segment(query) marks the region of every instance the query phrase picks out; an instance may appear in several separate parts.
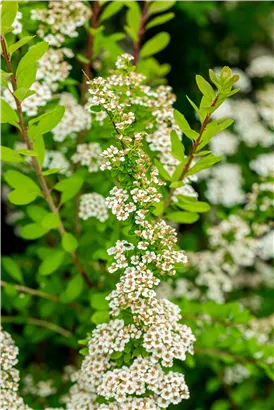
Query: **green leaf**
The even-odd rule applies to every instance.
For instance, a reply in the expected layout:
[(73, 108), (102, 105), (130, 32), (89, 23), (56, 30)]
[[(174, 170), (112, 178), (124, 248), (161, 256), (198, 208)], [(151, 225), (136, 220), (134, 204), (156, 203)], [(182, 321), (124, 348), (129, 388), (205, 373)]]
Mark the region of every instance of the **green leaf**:
[(39, 223), (32, 223), (24, 226), (20, 231), (20, 236), (25, 239), (31, 240), (39, 238), (45, 235), (48, 231), (47, 229), (42, 227)]
[(151, 15), (157, 13), (159, 13), (167, 10), (171, 8), (177, 2), (175, 1), (154, 1), (149, 5), (148, 14)]
[(125, 4), (121, 1), (111, 1), (104, 9), (100, 17), (100, 22), (102, 22), (106, 20), (114, 15), (120, 11), (124, 5)]
[(26, 88), (18, 88), (14, 93), (15, 97), (20, 101), (22, 102), (25, 99), (32, 95), (36, 94), (36, 92), (32, 90), (30, 90)]
[(204, 95), (212, 102), (215, 98), (216, 96), (214, 90), (210, 84), (201, 76), (200, 75), (196, 75), (196, 82), (198, 86), (198, 87), (202, 93)]
[(74, 175), (69, 178), (63, 180), (57, 183), (54, 187), (55, 190), (62, 192), (61, 198), (61, 202), (62, 204), (66, 202), (75, 196), (79, 191), (80, 190), (83, 183), (83, 178), (78, 175)]
[(7, 87), (8, 89), (8, 84), (6, 78), (4, 77), (8, 77), (12, 75), (12, 73), (8, 73), (1, 69), (1, 84), (3, 87)]
[(152, 38), (145, 43), (141, 49), (140, 54), (141, 58), (146, 58), (151, 56), (161, 51), (162, 50), (169, 44), (170, 40), (170, 36), (167, 32), (162, 32), (157, 34)]
[(154, 161), (154, 163), (158, 170), (160, 175), (164, 180), (171, 181), (171, 178), (169, 174), (161, 163), (155, 158)]
[(57, 106), (55, 109), (47, 113), (42, 117), (37, 126), (37, 133), (40, 134), (44, 134), (52, 130), (61, 120), (63, 116), (65, 111), (65, 107), (63, 106)]
[(110, 293), (108, 292), (103, 292), (99, 293), (92, 293), (91, 298), (91, 307), (97, 310), (105, 310), (109, 309), (109, 305), (106, 299), (106, 296)]
[(5, 174), (4, 178), (7, 183), (13, 188), (18, 189), (25, 189), (26, 191), (33, 192), (38, 194), (40, 193), (40, 189), (38, 185), (29, 177), (18, 171), (14, 170), (8, 170)]
[(153, 27), (163, 24), (167, 22), (175, 17), (175, 13), (171, 12), (160, 16), (158, 16), (151, 20), (146, 26), (146, 30), (147, 30)]
[(41, 225), (48, 230), (54, 229), (58, 227), (60, 224), (61, 223), (59, 215), (54, 213), (47, 213), (41, 221)]
[(20, 162), (24, 162), (24, 158), (23, 158), (15, 151), (7, 147), (1, 146), (1, 160), (7, 162), (15, 162), (13, 163)]
[(18, 65), (16, 73), (16, 78), (19, 75), (21, 70), (31, 64), (38, 61), (46, 52), (48, 49), (48, 43), (44, 41), (42, 41), (29, 48), (29, 49), (27, 53), (23, 56)]
[(42, 166), (44, 161), (45, 153), (45, 145), (43, 135), (39, 134), (37, 134), (33, 144), (34, 149), (35, 149), (38, 154), (38, 158), (37, 159), (40, 166), (41, 168)]
[(66, 302), (70, 302), (76, 299), (81, 293), (84, 287), (84, 281), (81, 275), (82, 274), (78, 274), (72, 278), (69, 282), (67, 287), (61, 296), (62, 301)]
[(205, 129), (202, 136), (201, 141), (198, 147), (198, 151), (202, 149), (204, 146), (208, 144), (213, 137), (213, 136), (222, 131), (228, 127), (234, 122), (232, 119), (223, 118), (212, 121), (208, 124)]
[(61, 250), (54, 250), (52, 251), (51, 251), (49, 256), (44, 260), (43, 261), (39, 267), (39, 274), (43, 275), (44, 276), (52, 274), (55, 271), (60, 267), (63, 261), (65, 253)]
[(83, 63), (88, 64), (90, 63), (88, 62), (90, 62), (88, 58), (87, 58), (83, 55), (78, 53), (77, 55), (76, 53), (76, 56), (77, 60)]
[(24, 205), (28, 204), (32, 202), (37, 198), (38, 194), (38, 193), (28, 191), (24, 188), (19, 188), (12, 191), (8, 194), (8, 198), (11, 203), (15, 205)]
[(35, 222), (39, 222), (49, 213), (45, 209), (37, 205), (29, 205), (26, 209), (27, 215)]
[(196, 104), (187, 96), (186, 97), (194, 109), (199, 115), (200, 117), (200, 111)]
[(42, 175), (45, 176), (53, 174), (58, 173), (63, 169), (61, 168), (53, 168), (42, 172)]
[(27, 53), (23, 56), (18, 65), (16, 72), (17, 84), (18, 88), (29, 88), (35, 80), (36, 76), (37, 66), (36, 62), (43, 56), (48, 49), (48, 43), (44, 41), (38, 43), (29, 49)]
[(183, 133), (190, 139), (192, 140), (196, 140), (199, 136), (199, 135), (196, 131), (192, 130), (188, 123), (183, 114), (176, 110), (174, 110), (174, 118), (177, 124), (180, 128)]
[(39, 155), (38, 154), (36, 151), (33, 150), (23, 149), (22, 150), (18, 150), (17, 152), (22, 155), (27, 156), (35, 157)]
[(97, 325), (108, 322), (110, 318), (109, 313), (109, 311), (105, 311), (104, 310), (100, 311), (96, 311), (91, 317), (91, 322)]
[(185, 210), (190, 212), (194, 212), (199, 213), (208, 212), (210, 209), (211, 208), (209, 204), (205, 202), (195, 201), (197, 202), (187, 202), (189, 203), (181, 202), (180, 201), (176, 203), (176, 205)]
[(16, 1), (2, 1), (1, 4), (2, 5), (1, 10), (1, 35), (5, 34), (10, 31), (9, 29), (12, 25), (16, 17), (16, 16), (18, 9), (18, 2)]
[(13, 125), (18, 122), (19, 122), (19, 119), (17, 114), (3, 98), (1, 98), (1, 123), (9, 123)]
[(161, 215), (164, 211), (165, 207), (164, 205), (164, 201), (159, 201), (161, 202), (153, 203), (154, 208), (153, 212), (152, 210), (153, 215), (157, 216)]
[(183, 172), (184, 166), (185, 164), (183, 163), (181, 163), (177, 165), (174, 172), (173, 173), (171, 180), (174, 182), (179, 180)]
[(183, 114), (181, 114), (178, 110), (174, 110), (174, 117), (175, 121), (183, 133), (186, 130), (191, 130), (191, 128), (189, 124), (185, 118)]
[(199, 219), (199, 215), (195, 213), (186, 212), (182, 212), (176, 211), (178, 212), (172, 212), (165, 215), (165, 217), (169, 220), (180, 223), (189, 224), (191, 224), (195, 222)]
[(172, 148), (172, 155), (177, 159), (180, 161), (184, 161), (185, 157), (184, 151), (184, 147), (181, 140), (180, 139), (177, 134), (174, 130), (172, 130), (170, 135)]
[(77, 248), (78, 246), (78, 242), (76, 238), (70, 233), (65, 233), (62, 237), (62, 246), (65, 251), (70, 253), (74, 252)]
[(20, 40), (13, 44), (8, 47), (8, 52), (10, 56), (11, 57), (14, 52), (18, 49), (32, 40), (35, 36), (27, 36), (20, 39)]
[(138, 39), (138, 33), (140, 25), (141, 13), (140, 8), (138, 4), (134, 2), (134, 7), (130, 7), (127, 12), (126, 17), (127, 28), (127, 32), (133, 40), (135, 43)]
[(23, 283), (23, 275), (21, 270), (18, 264), (11, 258), (7, 256), (3, 256), (1, 260), (4, 269), (12, 278), (21, 283)]
[(37, 64), (35, 63), (29, 63), (29, 65), (22, 68), (17, 78), (17, 84), (18, 88), (29, 89), (35, 81), (37, 72)]
[(190, 170), (186, 175), (187, 176), (195, 174), (200, 171), (204, 169), (206, 169), (210, 167), (216, 163), (222, 160), (222, 156), (216, 156), (213, 154), (209, 154), (198, 161)]

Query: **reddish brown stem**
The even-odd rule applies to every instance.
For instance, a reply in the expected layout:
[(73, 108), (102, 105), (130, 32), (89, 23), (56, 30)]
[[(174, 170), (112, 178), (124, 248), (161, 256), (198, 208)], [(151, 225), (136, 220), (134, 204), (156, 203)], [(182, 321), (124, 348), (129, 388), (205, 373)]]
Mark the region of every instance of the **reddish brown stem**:
[(137, 40), (134, 45), (133, 55), (134, 59), (132, 64), (137, 65), (139, 59), (139, 55), (142, 41), (145, 30), (145, 25), (148, 18), (148, 13), (149, 1), (146, 1), (143, 8), (141, 17)]
[[(88, 62), (86, 64), (85, 62), (83, 69), (88, 78), (91, 78), (92, 74), (92, 63), (94, 52), (94, 36), (89, 30), (88, 33), (87, 55)], [(101, 9), (101, 6), (98, 0), (93, 2), (91, 21), (90, 24), (91, 24), (91, 28), (96, 29), (98, 26), (99, 21), (98, 20)], [(88, 87), (86, 83), (85, 78), (84, 77), (82, 83), (81, 102), (82, 106), (86, 103), (86, 99), (87, 89)]]
[[(201, 126), (198, 138), (194, 141), (192, 141), (192, 147), (188, 160), (185, 165), (181, 175), (179, 179), (179, 181), (183, 181), (190, 168), (195, 155), (198, 148), (201, 142), (202, 137), (208, 123), (211, 117), (211, 113), (210, 113), (208, 114), (207, 114)], [(171, 189), (167, 198), (166, 197), (165, 205), (165, 209), (169, 206), (171, 198), (175, 190), (176, 189)], [(215, 107), (218, 100), (219, 96), (217, 95), (211, 105), (211, 107)]]
[[(62, 237), (66, 232), (60, 217), (58, 208), (55, 204), (51, 195), (46, 179), (42, 174), (42, 170), (36, 158), (37, 157), (32, 157), (32, 161), (31, 163), (35, 171), (39, 181), (46, 201), (51, 211), (59, 216), (60, 224), (57, 229)], [(33, 150), (33, 143), (30, 139), (28, 135), (28, 131), (24, 120), (21, 102), (13, 95), (16, 104), (18, 116), (19, 118), (20, 132), (22, 139), (26, 144), (29, 150)], [(17, 81), (12, 69), (10, 57), (8, 53), (5, 40), (3, 36), (1, 36), (2, 53), (7, 65), (8, 71), (11, 75), (9, 77), (11, 82), (14, 93), (17, 89)], [(92, 288), (92, 284), (87, 274), (84, 269), (81, 265), (75, 252), (71, 253), (73, 262), (85, 280), (88, 286)]]

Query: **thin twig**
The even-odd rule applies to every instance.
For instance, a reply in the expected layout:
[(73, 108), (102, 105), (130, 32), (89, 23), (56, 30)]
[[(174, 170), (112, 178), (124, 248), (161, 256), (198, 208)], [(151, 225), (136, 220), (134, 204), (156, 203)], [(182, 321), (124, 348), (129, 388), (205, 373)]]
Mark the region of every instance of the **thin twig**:
[[(39, 297), (53, 301), (53, 302), (62, 303), (60, 297), (56, 296), (57, 295), (52, 295), (42, 291), (27, 287), (28, 286), (14, 284), (4, 281), (1, 280), (1, 287), (4, 287), (11, 286), (19, 292), (25, 293), (30, 295)], [(75, 303), (67, 303), (69, 304), (67, 305), (76, 310), (82, 310), (83, 312), (84, 308), (80, 305)]]
[(139, 59), (139, 55), (142, 41), (145, 30), (145, 25), (148, 18), (148, 15), (149, 1), (146, 1), (142, 10), (141, 18), (140, 20), (140, 24), (138, 32), (137, 40), (134, 45), (133, 56), (134, 57), (133, 61), (133, 65), (137, 65)]
[(11, 323), (22, 324), (26, 322), (33, 325), (49, 329), (50, 330), (60, 334), (61, 335), (68, 338), (73, 336), (72, 332), (57, 325), (51, 322), (31, 317), (22, 318), (22, 317), (7, 316), (3, 316), (1, 317), (2, 323)]
[[(57, 228), (59, 232), (61, 237), (67, 232), (64, 227), (60, 217), (58, 208), (55, 204), (48, 186), (46, 178), (42, 174), (42, 170), (36, 158), (37, 157), (32, 157), (32, 161), (31, 164), (35, 171), (40, 183), (41, 187), (43, 191), (44, 197), (51, 211), (55, 214), (59, 216), (60, 222), (59, 226)], [(30, 139), (28, 135), (28, 131), (25, 123), (21, 103), (13, 94), (13, 96), (16, 104), (18, 116), (19, 117), (20, 133), (23, 140), (26, 144), (29, 150), (33, 150), (33, 143)], [(8, 53), (5, 40), (3, 36), (1, 36), (2, 54), (5, 60), (7, 65), (8, 71), (11, 75), (9, 77), (12, 84), (13, 92), (17, 91), (17, 81), (12, 69), (10, 57)], [(79, 261), (76, 252), (72, 252), (71, 254), (73, 262), (85, 280), (88, 286), (92, 288), (92, 284), (87, 274), (82, 266)]]
[[(183, 181), (190, 168), (196, 152), (201, 142), (202, 137), (212, 113), (208, 113), (210, 114), (207, 114), (201, 126), (198, 138), (194, 141), (192, 141), (192, 147), (188, 160), (184, 166), (184, 168), (181, 175), (179, 179), (179, 181)], [(166, 198), (165, 203), (164, 209), (166, 209), (170, 204), (171, 198), (176, 188), (172, 188), (169, 193), (168, 197)], [(214, 100), (211, 105), (212, 108), (215, 107), (219, 97), (217, 94)]]
[(230, 358), (243, 363), (245, 364), (247, 363), (251, 363), (253, 364), (257, 362), (257, 361), (255, 358), (247, 357), (242, 356), (216, 349), (204, 348), (206, 349), (200, 348), (195, 348), (195, 352), (198, 354), (208, 355), (212, 355), (218, 358), (219, 357), (217, 356), (222, 357)]

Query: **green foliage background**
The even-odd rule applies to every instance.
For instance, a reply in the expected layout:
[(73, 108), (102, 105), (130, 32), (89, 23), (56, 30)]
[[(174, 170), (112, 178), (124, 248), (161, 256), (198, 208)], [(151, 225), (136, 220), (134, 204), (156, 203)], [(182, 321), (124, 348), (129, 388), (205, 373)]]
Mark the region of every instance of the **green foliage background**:
[[(60, 373), (65, 365), (72, 364), (79, 365), (79, 340), (107, 315), (107, 307), (104, 303), (104, 295), (115, 285), (115, 276), (100, 271), (101, 267), (98, 262), (107, 260), (105, 249), (106, 242), (111, 244), (118, 239), (119, 232), (114, 232), (115, 217), (111, 216), (105, 224), (93, 220), (85, 222), (85, 231), (81, 238), (80, 259), (86, 262), (88, 273), (98, 285), (98, 289), (82, 289), (83, 285), (79, 286), (80, 292), (72, 297), (70, 291), (64, 292), (64, 284), (59, 275), (39, 278), (41, 288), (44, 292), (57, 294), (66, 303), (84, 304), (86, 308), (82, 309), (16, 292), (12, 287), (6, 287), (2, 293), (2, 313), (6, 316), (18, 315), (12, 322), (4, 324), (6, 329), (14, 336), (20, 351), (20, 368), (22, 376), (30, 371), (39, 379), (53, 378), (60, 394), (66, 390), (61, 381)], [(199, 93), (193, 78), (197, 72), (207, 78), (208, 68), (218, 66), (233, 65), (245, 70), (248, 63), (248, 52), (254, 43), (270, 46), (266, 28), (269, 24), (269, 16), (273, 9), (273, 2), (240, 2), (234, 7), (233, 2), (195, 1), (177, 1), (173, 9), (176, 17), (162, 27), (171, 35), (171, 43), (156, 56), (160, 63), (171, 65), (167, 80), (177, 97), (175, 107), (194, 123), (195, 119), (193, 111), (184, 96), (188, 94), (193, 101), (197, 101)], [(248, 356), (247, 352), (254, 353), (256, 346), (242, 340), (240, 330), (236, 327), (231, 330), (231, 334), (224, 341), (222, 337), (230, 321), (231, 313), (236, 323), (246, 323), (249, 319), (249, 313), (240, 311), (236, 302), (217, 307), (213, 302), (206, 302), (201, 313), (201, 304), (183, 300), (179, 303), (185, 316), (184, 320), (201, 339), (201, 349), (211, 350), (212, 354), (205, 355), (201, 354), (188, 359), (183, 365), (192, 398), (173, 408), (195, 410), (271, 410), (274, 405), (274, 395), (271, 382), (259, 368), (254, 369), (252, 362), (246, 366), (251, 366), (253, 376), (245, 383), (232, 387), (233, 391), (229, 391), (218, 377), (224, 366), (236, 363), (233, 357), (225, 354), (220, 357), (218, 352), (222, 349), (229, 350), (234, 343), (238, 348), (230, 351), (236, 356)], [(24, 271), (24, 281), (31, 287), (36, 288), (37, 272), (42, 259), (46, 257), (48, 252), (43, 243), (28, 243), (14, 236), (11, 228), (4, 224), (3, 235), (3, 256), (11, 256), (19, 267), (16, 280)], [(182, 249), (196, 251), (206, 246), (205, 221), (203, 216), (197, 224), (181, 226), (180, 230), (183, 234), (180, 241)], [(44, 320), (52, 320), (72, 333), (69, 338), (28, 323), (29, 312), (37, 312), (37, 316)], [(124, 10), (121, 10), (116, 17), (106, 22), (106, 32), (120, 31), (125, 19)], [(91, 179), (95, 190), (97, 185), (106, 196), (111, 186), (108, 180), (84, 174), (87, 180)], [(274, 292), (266, 294), (264, 307), (260, 313), (262, 317), (272, 312), (271, 301)], [(199, 322), (194, 317), (202, 313), (209, 314), (213, 319), (200, 330)], [(4, 140), (8, 139), (11, 146), (16, 137), (5, 124), (2, 129)], [(26, 401), (36, 409), (42, 409), (46, 402), (27, 396)], [(79, 61), (73, 68), (71, 76), (81, 81), (81, 65)], [(3, 257), (2, 280), (10, 281), (9, 269)], [(76, 44), (80, 46), (85, 43), (85, 32), (82, 27)], [(71, 204), (67, 204), (64, 209), (65, 218), (70, 219), (73, 209)], [(248, 191), (255, 179), (248, 173), (244, 188)], [(253, 154), (239, 152), (239, 161), (249, 161)], [(30, 33), (35, 27), (33, 21), (28, 20), (25, 27)], [(57, 396), (49, 398), (47, 404), (53, 406), (58, 405)], [(74, 84), (65, 84), (66, 89), (73, 93), (78, 93)], [(130, 52), (131, 43), (123, 39), (123, 48)], [(147, 40), (159, 31), (156, 26), (147, 35)], [(66, 255), (62, 269), (64, 275), (69, 262)], [(200, 199), (204, 200), (203, 185), (200, 186)], [(21, 2), (27, 13), (29, 6), (28, 2)], [(53, 233), (47, 240), (55, 242), (56, 238)], [(31, 2), (33, 7), (38, 2)], [(192, 318), (187, 319), (188, 313)]]

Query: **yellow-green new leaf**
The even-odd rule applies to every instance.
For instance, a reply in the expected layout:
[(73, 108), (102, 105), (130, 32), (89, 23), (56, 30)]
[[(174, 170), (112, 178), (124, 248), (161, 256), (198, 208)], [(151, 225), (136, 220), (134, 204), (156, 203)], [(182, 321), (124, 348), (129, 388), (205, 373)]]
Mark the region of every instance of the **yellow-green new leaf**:
[(23, 162), (24, 160), (17, 152), (7, 147), (1, 146), (1, 159), (2, 161), (15, 163), (19, 162)]
[(208, 212), (210, 209), (211, 208), (209, 204), (205, 202), (199, 201), (191, 202), (185, 203), (187, 202), (180, 202), (180, 201), (176, 203), (177, 206), (187, 211), (192, 212), (199, 213)]
[(33, 90), (29, 90), (28, 88), (19, 88), (14, 92), (14, 96), (21, 102), (25, 99), (32, 95), (36, 94), (37, 93)]
[(191, 224), (195, 222), (199, 219), (199, 215), (196, 213), (186, 212), (182, 212), (178, 211), (176, 212), (172, 212), (165, 215), (166, 219), (176, 222), (181, 223), (187, 224)]
[(18, 2), (16, 1), (2, 1), (1, 4), (2, 5), (1, 10), (1, 34), (3, 35), (10, 31), (10, 28), (15, 20), (18, 9)]
[(222, 160), (222, 156), (216, 156), (213, 154), (209, 154), (198, 161), (190, 170), (186, 175), (187, 176), (189, 176), (197, 173), (204, 169), (206, 169), (210, 167), (216, 163)]
[(111, 1), (104, 9), (100, 17), (100, 22), (102, 22), (106, 20), (114, 15), (119, 12), (124, 5), (125, 4), (121, 1)]
[(17, 114), (9, 104), (2, 98), (1, 99), (1, 123), (9, 123), (13, 125), (19, 121), (18, 115)]
[(202, 93), (204, 95), (211, 101), (213, 101), (214, 100), (216, 96), (214, 90), (210, 84), (200, 75), (196, 75), (196, 82), (198, 87)]
[(146, 30), (150, 29), (151, 28), (165, 23), (169, 21), (175, 17), (175, 13), (171, 12), (163, 15), (158, 16), (151, 20), (146, 26)]
[(150, 15), (162, 12), (167, 10), (171, 8), (177, 2), (175, 1), (154, 1), (149, 4), (148, 14)]
[(180, 161), (184, 161), (185, 154), (184, 151), (184, 147), (181, 140), (180, 139), (177, 134), (174, 130), (172, 130), (170, 135), (172, 148), (172, 155), (177, 159)]
[(8, 52), (10, 56), (11, 57), (14, 52), (18, 49), (32, 40), (35, 36), (27, 36), (20, 39), (20, 40), (13, 44), (8, 47)]
[(166, 32), (162, 32), (157, 34), (151, 39), (146, 42), (141, 49), (141, 50), (140, 54), (141, 58), (146, 58), (151, 56), (161, 51), (169, 44), (170, 40), (170, 35)]
[(129, 34), (135, 43), (138, 39), (138, 33), (140, 25), (141, 13), (140, 8), (138, 4), (134, 2), (137, 5), (129, 8), (126, 15), (127, 31), (128, 35)]

